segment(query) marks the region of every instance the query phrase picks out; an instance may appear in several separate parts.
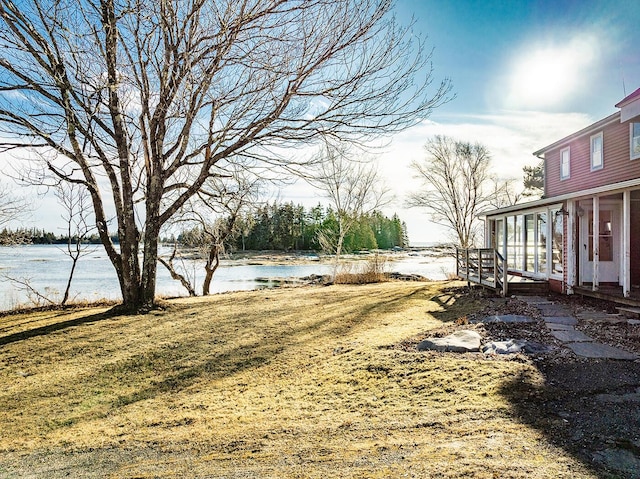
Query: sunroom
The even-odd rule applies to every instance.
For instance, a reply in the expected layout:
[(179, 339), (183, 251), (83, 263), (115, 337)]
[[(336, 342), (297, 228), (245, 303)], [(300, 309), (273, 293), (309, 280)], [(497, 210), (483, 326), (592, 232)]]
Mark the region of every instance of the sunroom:
[(563, 203), (544, 204), (543, 200), (527, 204), (493, 211), (485, 217), (485, 241), (486, 247), (494, 249), (498, 252), (505, 262), (509, 275), (548, 281), (552, 289), (561, 291), (564, 278), (564, 251), (565, 219), (568, 213)]

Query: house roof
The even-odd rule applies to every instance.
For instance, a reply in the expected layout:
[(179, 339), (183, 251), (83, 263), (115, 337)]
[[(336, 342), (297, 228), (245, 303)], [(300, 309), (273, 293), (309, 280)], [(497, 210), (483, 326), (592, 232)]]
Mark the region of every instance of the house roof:
[(534, 152), (533, 155), (538, 157), (542, 154), (554, 149), (561, 147), (577, 138), (590, 134), (610, 123), (617, 121), (620, 121), (620, 117), (621, 113), (618, 111), (582, 129), (543, 148)]
[(562, 203), (567, 200), (574, 200), (592, 197), (596, 195), (611, 194), (621, 193), (625, 190), (632, 188), (637, 188), (640, 184), (640, 178), (632, 179), (612, 184), (601, 186), (575, 192), (568, 193), (552, 197), (548, 197), (524, 203), (517, 204), (493, 210), (484, 211), (478, 214), (478, 217), (486, 217), (503, 215), (509, 213), (518, 212), (539, 207)]
[(640, 88), (634, 91), (634, 92), (627, 96), (615, 105), (615, 107), (621, 108), (625, 106), (635, 100), (640, 98)]

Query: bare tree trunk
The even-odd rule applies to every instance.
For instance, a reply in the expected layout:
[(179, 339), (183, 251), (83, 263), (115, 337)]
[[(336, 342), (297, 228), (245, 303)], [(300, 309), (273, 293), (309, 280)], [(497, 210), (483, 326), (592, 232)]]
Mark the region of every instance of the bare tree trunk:
[(210, 285), (216, 270), (219, 266), (220, 262), (219, 257), (219, 249), (217, 245), (212, 245), (210, 249), (207, 261), (205, 265), (205, 272), (206, 272), (203, 285), (202, 295), (208, 295), (210, 291)]
[(155, 183), (152, 179), (149, 195), (152, 197), (147, 199), (146, 218), (146, 229), (144, 233), (144, 241), (142, 271), (141, 294), (138, 305), (145, 310), (152, 308), (154, 303), (156, 283), (158, 254), (158, 239), (160, 232), (160, 222), (159, 218), (160, 202), (160, 196), (154, 189)]
[(79, 258), (76, 256), (73, 257), (72, 258), (72, 265), (68, 278), (65, 290), (61, 304), (62, 306), (66, 305), (67, 302), (69, 297), (71, 285), (75, 270)]
[(171, 261), (168, 261), (159, 256), (158, 261), (166, 267), (170, 274), (173, 279), (179, 281), (187, 290), (190, 296), (196, 296), (196, 292), (191, 283), (185, 276), (177, 272), (174, 267)]

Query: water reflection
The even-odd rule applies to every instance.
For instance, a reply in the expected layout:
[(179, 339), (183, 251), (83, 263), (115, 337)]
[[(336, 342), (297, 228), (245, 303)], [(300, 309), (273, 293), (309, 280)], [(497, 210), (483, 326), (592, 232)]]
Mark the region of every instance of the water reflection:
[[(10, 309), (29, 302), (28, 294), (15, 286), (7, 277), (28, 281), (32, 288), (59, 302), (65, 287), (71, 265), (70, 259), (60, 247), (53, 245), (29, 245), (12, 247), (0, 247), (0, 310)], [(313, 275), (323, 275), (332, 273), (331, 262), (319, 262), (317, 257), (310, 259), (310, 264), (252, 264), (240, 261), (223, 261), (215, 274), (210, 293), (257, 289), (270, 285), (257, 278), (298, 278)], [(71, 298), (85, 300), (120, 299), (119, 288), (115, 272), (104, 251), (98, 246), (79, 260), (72, 285)], [(434, 280), (444, 279), (453, 270), (454, 262), (450, 257), (440, 258), (416, 254), (410, 256), (404, 253), (394, 253), (395, 260), (387, 263), (387, 270), (407, 274), (419, 274)], [(163, 266), (158, 265), (157, 293), (162, 296), (185, 296), (187, 292), (179, 283), (173, 280)], [(196, 291), (200, 292), (204, 273), (202, 262), (187, 260), (182, 264), (190, 278), (194, 278), (197, 286)]]

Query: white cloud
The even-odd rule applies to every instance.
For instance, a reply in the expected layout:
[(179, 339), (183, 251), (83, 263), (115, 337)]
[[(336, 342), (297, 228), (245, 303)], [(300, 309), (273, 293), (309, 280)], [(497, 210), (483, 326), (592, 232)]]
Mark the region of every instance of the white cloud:
[(421, 184), (414, 178), (410, 165), (412, 161), (421, 161), (424, 157), (423, 146), (430, 137), (440, 134), (449, 136), (463, 141), (478, 142), (484, 144), (492, 154), (494, 175), (499, 178), (522, 180), (524, 166), (534, 166), (539, 160), (533, 156), (532, 152), (550, 144), (561, 138), (590, 124), (593, 120), (586, 115), (575, 113), (547, 113), (528, 111), (522, 112), (505, 111), (487, 115), (466, 115), (447, 118), (446, 122), (426, 121), (415, 127), (396, 136), (393, 141), (379, 159), (381, 171), (397, 195), (397, 202), (387, 210), (398, 212), (400, 218), (407, 222), (411, 242), (436, 242), (446, 240), (446, 230), (432, 223), (427, 212), (414, 209), (407, 209), (402, 205), (408, 192), (419, 190)]

